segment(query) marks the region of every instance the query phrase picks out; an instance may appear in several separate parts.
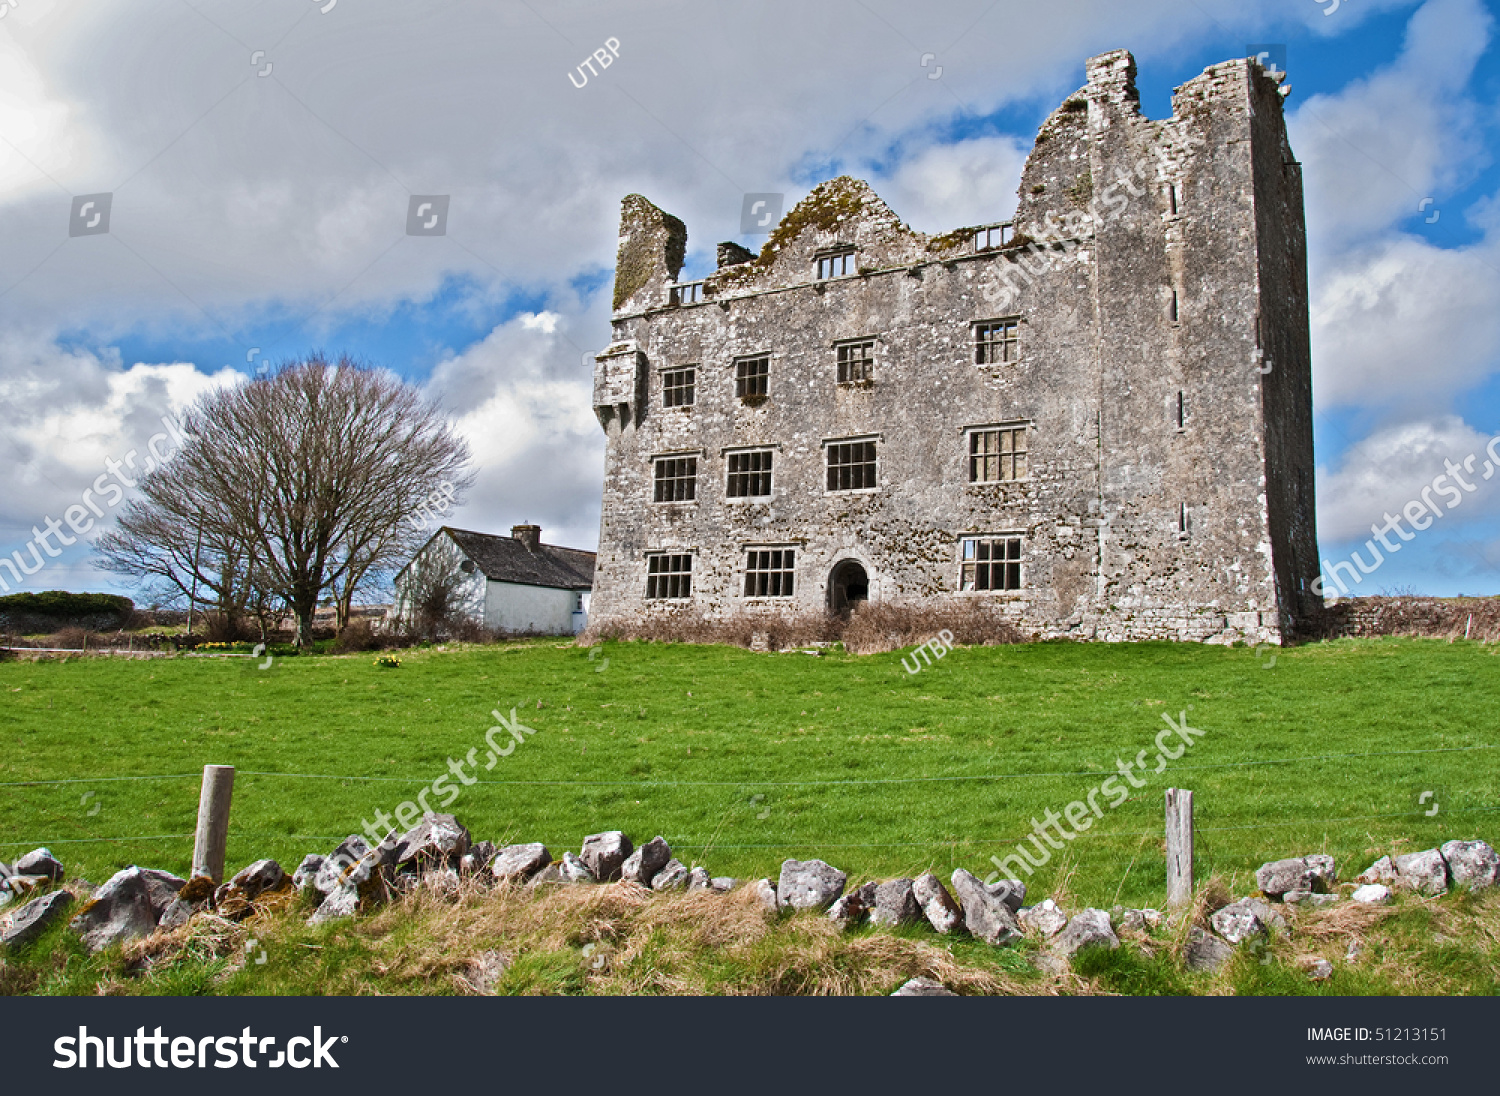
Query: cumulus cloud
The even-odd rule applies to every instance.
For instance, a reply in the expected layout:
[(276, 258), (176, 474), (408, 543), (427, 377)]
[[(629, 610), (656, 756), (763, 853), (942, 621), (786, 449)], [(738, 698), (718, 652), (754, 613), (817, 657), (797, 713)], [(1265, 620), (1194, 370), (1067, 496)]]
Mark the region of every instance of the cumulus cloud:
[(1321, 284), (1311, 312), (1315, 391), (1321, 405), (1417, 405), (1430, 409), (1446, 407), (1454, 395), (1476, 385), (1500, 365), (1500, 248), (1489, 241), (1468, 248), (1444, 249), (1404, 234), (1396, 234), (1377, 244), (1346, 255), (1332, 264)]
[(454, 412), (456, 429), (469, 441), (480, 474), (466, 504), (452, 515), (451, 525), (502, 534), (521, 521), (541, 524), (546, 542), (591, 549), (597, 544), (599, 504), (603, 479), (604, 436), (592, 409), (592, 372), (582, 362), (557, 312), (525, 313), (496, 327), (480, 342), (438, 363), (427, 386), (428, 393)]
[(981, 137), (946, 145), (932, 145), (901, 161), (889, 175), (875, 181), (876, 188), (902, 219), (920, 231), (939, 233), (961, 226), (993, 222), (1009, 218), (1015, 210), (1021, 173), (1030, 150), (1029, 143), (1014, 137)]
[(1386, 514), (1398, 515), (1408, 502), (1421, 499), (1423, 488), (1430, 488), (1435, 478), (1445, 474), (1445, 462), (1450, 460), (1461, 467), (1460, 475), (1477, 490), (1463, 493), (1464, 501), (1450, 512), (1447, 507), (1453, 496), (1436, 496), (1449, 527), (1500, 514), (1500, 479), (1486, 449), (1490, 439), (1452, 414), (1425, 420), (1408, 422), (1379, 429), (1346, 450), (1336, 469), (1319, 469), (1317, 479), (1319, 537), (1324, 546), (1371, 536), (1370, 524), (1384, 525)]

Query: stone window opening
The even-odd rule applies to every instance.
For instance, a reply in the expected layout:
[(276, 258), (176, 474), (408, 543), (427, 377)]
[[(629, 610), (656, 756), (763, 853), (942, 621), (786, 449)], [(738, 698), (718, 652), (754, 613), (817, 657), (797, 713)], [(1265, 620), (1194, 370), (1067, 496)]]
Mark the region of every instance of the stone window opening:
[(744, 596), (788, 598), (794, 595), (795, 550), (788, 548), (759, 549), (752, 548), (747, 550), (744, 583)]
[(692, 571), (693, 557), (691, 553), (661, 553), (648, 556), (648, 577), (646, 597), (651, 600), (668, 599), (686, 599), (692, 597)]
[(1018, 331), (1020, 318), (1008, 318), (999, 320), (976, 323), (974, 327), (976, 364), (983, 365), (1011, 363), (1019, 360)]
[(964, 592), (1011, 591), (1022, 589), (1021, 556), (1022, 538), (1018, 536), (962, 538), (960, 590)]
[(752, 450), (730, 453), (728, 457), (727, 497), (734, 498), (767, 497), (772, 494), (772, 450)]
[(673, 502), (696, 501), (697, 456), (692, 456), (658, 458), (654, 462), (654, 502)]
[(877, 442), (873, 439), (825, 443), (828, 492), (837, 492), (875, 489), (878, 485), (877, 475), (878, 471)]
[(874, 382), (874, 364), (875, 342), (874, 338), (836, 344), (837, 372), (837, 382), (842, 385), (868, 385)]
[(981, 427), (968, 429), (968, 482), (973, 483), (991, 483), (1024, 480), (1028, 475), (1028, 426), (1023, 425)]
[(1175, 412), (1177, 430), (1182, 431), (1186, 430), (1188, 419), (1188, 414), (1185, 395), (1184, 391), (1179, 390), (1177, 394)]
[(975, 230), (974, 243), (974, 251), (981, 252), (1008, 245), (1014, 237), (1014, 227), (1011, 221), (997, 224), (981, 227)]
[(1180, 502), (1177, 517), (1177, 530), (1179, 539), (1184, 540), (1188, 539), (1191, 531), (1191, 519), (1188, 508), (1185, 502)]
[(1175, 288), (1171, 290), (1169, 306), (1169, 318), (1170, 322), (1175, 323), (1179, 322), (1179, 299), (1177, 290)]
[(816, 257), (816, 278), (820, 281), (848, 275), (856, 272), (855, 261), (855, 249), (851, 247), (841, 249)]
[(764, 402), (768, 398), (769, 384), (769, 355), (760, 355), (753, 357), (736, 360), (736, 397), (748, 404), (756, 404)]
[(1179, 213), (1179, 207), (1178, 190), (1176, 182), (1168, 184), (1168, 201), (1170, 214), (1174, 216)]
[(687, 407), (695, 405), (696, 367), (684, 368), (664, 371), (662, 375), (663, 407)]

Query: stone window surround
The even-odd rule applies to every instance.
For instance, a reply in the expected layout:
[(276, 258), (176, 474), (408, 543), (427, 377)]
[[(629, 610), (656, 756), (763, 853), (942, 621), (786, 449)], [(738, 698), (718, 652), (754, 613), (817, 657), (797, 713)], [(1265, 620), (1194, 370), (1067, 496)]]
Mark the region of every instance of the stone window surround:
[[(1024, 316), (1018, 313), (971, 321), (970, 325), (971, 347), (976, 368), (991, 368), (999, 366), (1014, 366), (1024, 361), (1024, 349), (1021, 344), (1020, 332), (1022, 327), (1026, 322)], [(981, 333), (985, 328), (1001, 324), (1014, 325), (1014, 336), (1004, 344), (1013, 348), (1013, 356), (996, 361), (978, 361), (980, 348), (990, 345), (990, 341), (981, 339)]]
[[(782, 542), (773, 544), (745, 544), (741, 546), (739, 566), (736, 573), (735, 587), (742, 599), (752, 601), (784, 601), (795, 596), (796, 582), (796, 566), (803, 544)], [(744, 592), (752, 575), (763, 575), (786, 576), (787, 589), (779, 593), (752, 594)], [(762, 569), (750, 567), (750, 557), (756, 553), (779, 553), (792, 554), (791, 566), (771, 567)]]
[[(1030, 445), (1035, 429), (1035, 421), (1028, 419), (1014, 419), (963, 427), (960, 431), (963, 438), (963, 481), (965, 486), (971, 488), (993, 488), (1011, 484), (1025, 484), (1031, 479)], [(1012, 479), (976, 480), (971, 478), (971, 437), (976, 433), (998, 430), (1024, 430), (1026, 435), (1026, 475)]]
[[(698, 362), (685, 364), (663, 365), (657, 368), (658, 375), (661, 379), (659, 391), (663, 410), (691, 410), (696, 404), (696, 392), (701, 366)], [(679, 374), (685, 372), (692, 373), (692, 380), (686, 385), (671, 386), (667, 382), (667, 378), (674, 374)], [(667, 394), (668, 390), (685, 390), (690, 398), (685, 402), (667, 403)]]
[[(691, 601), (694, 593), (693, 587), (694, 563), (697, 552), (690, 548), (678, 549), (661, 549), (648, 551), (644, 555), (647, 567), (647, 590), (644, 601)], [(677, 585), (680, 590), (683, 585), (687, 587), (686, 592), (652, 594), (653, 589), (671, 589), (674, 576), (678, 579)], [(667, 564), (653, 572), (652, 567), (655, 560), (668, 560)], [(685, 569), (677, 567), (677, 562), (686, 558), (687, 564)]]
[[(656, 486), (661, 480), (658, 473), (658, 463), (667, 460), (680, 460), (686, 458), (694, 458), (701, 463), (706, 457), (705, 449), (698, 448), (669, 451), (653, 454), (650, 458), (652, 473), (651, 482), (652, 504), (665, 506), (697, 504), (697, 481), (703, 477), (702, 467), (695, 467), (694, 476), (693, 499), (683, 499), (659, 500), (655, 498)], [(684, 477), (672, 477), (678, 479)]]
[[(835, 353), (835, 382), (842, 387), (860, 387), (874, 384), (875, 358), (876, 349), (883, 340), (878, 334), (867, 335), (835, 340), (832, 345)], [(870, 348), (868, 359), (860, 358), (859, 363), (868, 365), (868, 375), (847, 380), (843, 375), (847, 352), (855, 348), (866, 346)]]
[[(858, 275), (857, 257), (858, 249), (853, 245), (840, 244), (817, 251), (813, 256), (816, 274), (815, 282), (823, 282)], [(835, 272), (835, 265), (840, 269)]]
[[(776, 456), (781, 450), (780, 444), (762, 444), (724, 447), (720, 452), (725, 464), (724, 483), (724, 503), (738, 505), (767, 503), (773, 498), (776, 487)], [(768, 490), (765, 494), (732, 495), (729, 489), (730, 477), (736, 474), (749, 475), (760, 475), (760, 472), (749, 472), (735, 473), (730, 470), (732, 465), (731, 456), (749, 453), (765, 453), (771, 456), (771, 467), (768, 473), (769, 477)]]
[[(1003, 531), (974, 533), (967, 532), (956, 534), (958, 576), (957, 595), (967, 597), (998, 597), (1005, 598), (1022, 597), (1026, 595), (1026, 560), (1027, 536), (1025, 530), (1001, 530)], [(999, 541), (1014, 540), (1019, 541), (1019, 556), (1017, 560), (1018, 586), (1008, 589), (979, 589), (967, 590), (963, 588), (964, 544), (969, 541)], [(991, 563), (997, 561), (981, 561)]]
[[(881, 468), (880, 450), (884, 443), (884, 433), (867, 433), (863, 434), (841, 436), (823, 439), (820, 444), (824, 454), (823, 493), (825, 497), (846, 497), (852, 495), (874, 494), (880, 492), (879, 479)], [(829, 446), (849, 443), (870, 442), (876, 445), (876, 466), (875, 471), (876, 485), (871, 487), (840, 489), (828, 489), (827, 484), (827, 459)]]

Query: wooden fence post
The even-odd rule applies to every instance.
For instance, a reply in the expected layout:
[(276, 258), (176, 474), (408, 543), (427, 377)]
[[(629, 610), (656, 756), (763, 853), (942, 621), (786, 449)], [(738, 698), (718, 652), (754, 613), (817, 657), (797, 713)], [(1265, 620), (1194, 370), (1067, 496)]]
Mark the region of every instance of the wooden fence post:
[(225, 861), (227, 838), (234, 774), (234, 766), (220, 765), (205, 765), (203, 774), (192, 863), (192, 875), (205, 875), (211, 877), (215, 884), (222, 882)]
[(1194, 855), (1193, 848), (1193, 793), (1188, 790), (1170, 788), (1166, 790), (1165, 804), (1167, 902), (1169, 907), (1182, 907), (1191, 903), (1193, 894)]

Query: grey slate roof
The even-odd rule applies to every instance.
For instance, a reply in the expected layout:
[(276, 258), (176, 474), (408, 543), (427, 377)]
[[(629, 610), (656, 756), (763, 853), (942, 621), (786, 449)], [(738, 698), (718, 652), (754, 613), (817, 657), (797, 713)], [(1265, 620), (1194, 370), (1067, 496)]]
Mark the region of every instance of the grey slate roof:
[(512, 536), (495, 535), (445, 527), (440, 532), (446, 532), (460, 549), (489, 580), (576, 590), (591, 590), (596, 553), (541, 543), (535, 552)]

